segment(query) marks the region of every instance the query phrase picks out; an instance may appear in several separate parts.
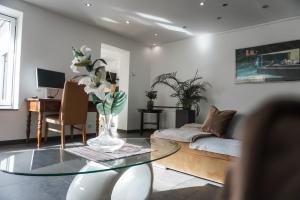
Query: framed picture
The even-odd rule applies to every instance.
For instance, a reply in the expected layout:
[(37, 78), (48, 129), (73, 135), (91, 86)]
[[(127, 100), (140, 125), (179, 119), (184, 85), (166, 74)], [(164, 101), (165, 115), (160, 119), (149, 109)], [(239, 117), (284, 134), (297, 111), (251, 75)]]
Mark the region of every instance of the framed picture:
[(262, 82), (283, 81), (293, 81), (300, 80), (300, 40), (296, 40), (294, 41), (284, 42), (266, 45), (254, 47), (245, 48), (236, 50), (236, 83)]

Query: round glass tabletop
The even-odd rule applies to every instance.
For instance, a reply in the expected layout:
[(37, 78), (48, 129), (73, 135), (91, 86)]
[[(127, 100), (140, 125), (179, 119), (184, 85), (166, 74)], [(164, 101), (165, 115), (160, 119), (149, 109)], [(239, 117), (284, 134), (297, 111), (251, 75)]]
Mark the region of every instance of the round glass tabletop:
[[(124, 138), (126, 143), (139, 146), (144, 149), (151, 149), (151, 152), (121, 158), (104, 161), (92, 161), (76, 154), (71, 153), (68, 151), (69, 147), (63, 150), (57, 147), (19, 151), (8, 152), (0, 154), (0, 171), (13, 174), (32, 176), (56, 176), (73, 175), (99, 172), (111, 170), (115, 170), (148, 163), (167, 157), (175, 153), (180, 149), (180, 145), (175, 142), (167, 140), (154, 138), (149, 139), (141, 138)], [(93, 167), (85, 167), (88, 165)]]

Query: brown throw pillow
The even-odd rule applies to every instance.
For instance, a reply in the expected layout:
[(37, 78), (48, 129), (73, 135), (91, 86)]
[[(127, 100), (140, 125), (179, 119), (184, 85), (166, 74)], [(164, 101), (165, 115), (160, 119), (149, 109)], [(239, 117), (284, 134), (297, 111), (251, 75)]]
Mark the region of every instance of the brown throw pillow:
[(234, 115), (235, 115), (236, 111), (232, 110), (226, 110), (222, 111), (218, 110), (219, 109), (214, 106), (211, 106), (209, 110), (206, 118), (204, 122), (202, 127), (202, 131), (208, 132), (213, 134), (219, 137), (224, 137), (225, 135), (229, 124)]

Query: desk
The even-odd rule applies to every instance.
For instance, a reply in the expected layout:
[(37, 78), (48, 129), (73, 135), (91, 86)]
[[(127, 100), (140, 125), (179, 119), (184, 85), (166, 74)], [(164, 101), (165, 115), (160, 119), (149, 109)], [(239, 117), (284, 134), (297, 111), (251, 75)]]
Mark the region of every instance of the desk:
[[(157, 130), (159, 129), (160, 121), (160, 113), (164, 110), (156, 109), (151, 110), (145, 109), (138, 109), (138, 112), (142, 113), (141, 114), (140, 131), (140, 135), (143, 135), (144, 129), (144, 124), (147, 124), (156, 125)], [(156, 122), (144, 122), (144, 113), (152, 113), (156, 114)]]
[[(48, 99), (36, 98), (38, 99), (32, 98), (28, 98), (25, 100), (27, 103), (27, 111), (28, 109), (27, 122), (26, 132), (27, 142), (28, 142), (30, 138), (31, 115), (32, 112), (36, 112), (38, 113), (37, 134), (37, 138), (38, 142), (37, 146), (40, 147), (42, 135), (43, 114), (46, 112), (59, 112), (61, 104), (61, 100), (59, 99)], [(88, 108), (88, 112), (96, 112), (96, 131), (98, 135), (99, 129), (99, 115), (97, 111), (96, 106), (91, 102), (89, 102)]]

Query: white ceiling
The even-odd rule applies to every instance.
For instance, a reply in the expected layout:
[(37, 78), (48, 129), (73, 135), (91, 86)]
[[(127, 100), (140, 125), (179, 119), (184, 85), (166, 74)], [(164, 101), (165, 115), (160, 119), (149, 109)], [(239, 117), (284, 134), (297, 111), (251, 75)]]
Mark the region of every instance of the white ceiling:
[[(150, 45), (154, 43), (161, 44), (183, 39), (195, 35), (203, 33), (215, 33), (264, 23), (285, 18), (300, 16), (300, 0), (205, 0), (205, 5), (201, 7), (200, 4), (201, 0), (22, 0), (39, 6), (76, 19), (117, 33), (145, 43)], [(180, 32), (169, 30), (157, 24), (160, 20), (162, 24), (180, 27), (186, 26), (186, 29), (180, 29)], [(163, 19), (152, 19), (137, 14), (141, 13), (162, 18)], [(119, 23), (114, 23), (103, 20), (103, 17), (114, 20)], [(86, 2), (92, 3), (91, 7), (84, 6)], [(263, 10), (262, 6), (268, 4), (269, 8)], [(223, 3), (228, 3), (227, 7), (222, 6)], [(126, 20), (130, 20), (131, 24), (126, 24)], [(219, 21), (217, 17), (223, 17)], [(153, 36), (156, 32), (159, 36)]]

